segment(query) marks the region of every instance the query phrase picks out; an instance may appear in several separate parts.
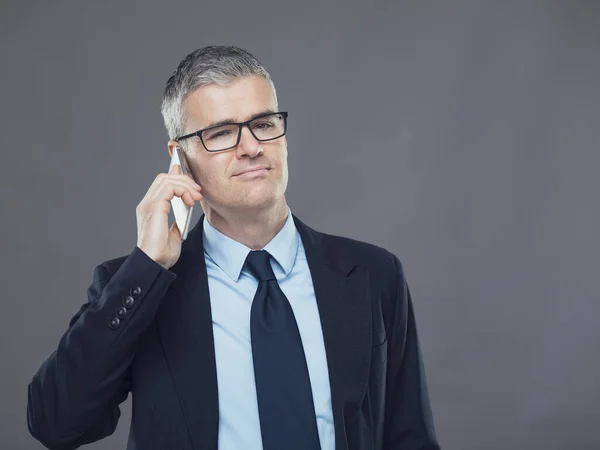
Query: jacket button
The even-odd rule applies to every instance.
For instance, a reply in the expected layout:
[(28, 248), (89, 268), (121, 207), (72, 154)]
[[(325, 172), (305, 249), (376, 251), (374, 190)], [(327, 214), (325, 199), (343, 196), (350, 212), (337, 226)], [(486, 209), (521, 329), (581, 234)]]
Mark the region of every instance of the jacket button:
[(118, 328), (120, 324), (120, 320), (118, 318), (114, 317), (109, 321), (109, 327), (112, 329), (116, 329)]
[(130, 308), (134, 305), (135, 301), (133, 297), (129, 296), (127, 296), (123, 301), (123, 305), (127, 308), (129, 309)]
[(127, 314), (127, 310), (125, 307), (121, 306), (116, 311), (116, 315), (118, 319), (124, 319)]
[(141, 289), (139, 286), (131, 289), (130, 292), (131, 296), (135, 298), (139, 297), (139, 296), (141, 293)]

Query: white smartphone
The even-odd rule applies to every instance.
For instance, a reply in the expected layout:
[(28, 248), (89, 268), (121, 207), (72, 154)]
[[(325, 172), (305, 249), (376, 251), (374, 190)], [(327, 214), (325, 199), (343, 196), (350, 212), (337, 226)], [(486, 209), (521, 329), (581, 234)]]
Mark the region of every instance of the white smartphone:
[[(186, 205), (180, 197), (176, 196), (171, 200), (171, 204), (175, 220), (181, 236), (182, 240), (186, 239), (189, 230), (193, 208)], [(176, 164), (180, 165), (182, 174), (188, 174), (193, 178), (183, 151), (177, 146), (175, 146), (170, 160), (169, 171)]]

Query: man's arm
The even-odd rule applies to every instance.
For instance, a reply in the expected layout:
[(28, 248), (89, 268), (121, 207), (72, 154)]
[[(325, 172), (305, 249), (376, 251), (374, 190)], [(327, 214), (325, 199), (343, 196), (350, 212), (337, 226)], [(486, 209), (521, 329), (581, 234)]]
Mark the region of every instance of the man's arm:
[(396, 272), (396, 294), (394, 298), (391, 325), (389, 334), (388, 361), (386, 393), (386, 406), (384, 430), (384, 450), (440, 450), (435, 432), (426, 379), (419, 342), (411, 297), (402, 266), (398, 258), (394, 256), (394, 261)]
[[(41, 366), (34, 376), (28, 388), (27, 420), (30, 433), (48, 448), (58, 450), (74, 449), (84, 444), (99, 440), (113, 433), (120, 416), (119, 404), (126, 400), (130, 387), (129, 368), (134, 357), (138, 338), (151, 322), (154, 317), (161, 299), (176, 275), (158, 264), (136, 247), (114, 274), (109, 274), (104, 264), (95, 267), (92, 283), (88, 290), (88, 301), (70, 321), (69, 327), (62, 337), (57, 348)], [(121, 309), (119, 323), (113, 322), (111, 327), (108, 323), (116, 317), (120, 308), (125, 308), (126, 314)]]

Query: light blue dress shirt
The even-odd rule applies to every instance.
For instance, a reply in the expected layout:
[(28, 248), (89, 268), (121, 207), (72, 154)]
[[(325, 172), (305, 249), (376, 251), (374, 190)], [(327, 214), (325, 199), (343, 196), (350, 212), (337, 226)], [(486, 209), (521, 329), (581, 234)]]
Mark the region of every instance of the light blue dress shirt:
[[(218, 385), (219, 423), (218, 450), (262, 449), (262, 444), (253, 365), (250, 334), (250, 310), (259, 283), (244, 264), (250, 248), (224, 235), (211, 225), (204, 216), (203, 237), (211, 305)], [(264, 248), (272, 255), (271, 264), (279, 285), (291, 304), (298, 326), (306, 357), (313, 396), (321, 450), (334, 450), (334, 428), (328, 370), (321, 324), (311, 277), (303, 245), (288, 206), (288, 217), (282, 229)]]

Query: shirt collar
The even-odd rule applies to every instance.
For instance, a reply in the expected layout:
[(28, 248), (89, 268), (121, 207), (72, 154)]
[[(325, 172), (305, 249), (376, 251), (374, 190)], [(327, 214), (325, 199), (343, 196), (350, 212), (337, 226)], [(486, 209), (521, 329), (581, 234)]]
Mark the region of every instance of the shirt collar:
[[(248, 254), (252, 249), (241, 243), (225, 235), (215, 228), (204, 216), (203, 239), (204, 251), (222, 271), (226, 273), (234, 282), (238, 282), (242, 270)], [(273, 258), (279, 265), (287, 276), (291, 273), (297, 254), (299, 243), (299, 235), (294, 223), (291, 211), (288, 205), (288, 216), (283, 227), (263, 249), (269, 252)]]

